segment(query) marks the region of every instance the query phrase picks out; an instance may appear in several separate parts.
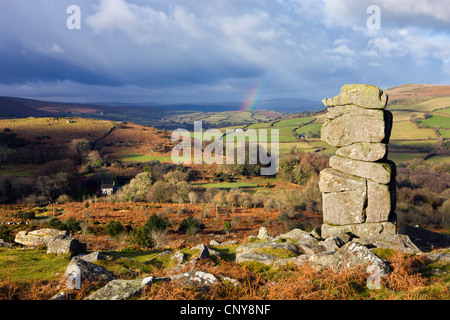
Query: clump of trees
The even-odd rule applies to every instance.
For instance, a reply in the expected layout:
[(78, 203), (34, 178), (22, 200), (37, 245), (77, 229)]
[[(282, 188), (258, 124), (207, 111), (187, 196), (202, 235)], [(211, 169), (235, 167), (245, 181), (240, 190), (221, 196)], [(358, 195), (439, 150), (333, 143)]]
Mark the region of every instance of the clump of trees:
[(0, 157), (0, 163), (29, 164), (37, 164), (42, 165), (34, 172), (32, 181), (20, 177), (4, 176), (0, 177), (0, 203), (9, 203), (20, 202), (41, 204), (56, 201), (59, 197), (64, 196), (68, 199), (80, 199), (88, 193), (84, 185), (84, 176), (78, 172), (81, 165), (83, 173), (92, 173), (97, 169), (103, 166), (104, 162), (98, 150), (93, 150), (89, 141), (85, 139), (74, 139), (65, 147), (49, 144), (44, 141), (31, 142), (17, 137), (15, 133), (5, 129), (0, 135), (0, 147), (2, 151)]
[(283, 180), (296, 184), (301, 185), (305, 185), (309, 180), (314, 178), (319, 175), (320, 171), (328, 166), (328, 158), (314, 153), (297, 152), (293, 152), (282, 158), (280, 162), (279, 175)]
[(153, 214), (144, 225), (133, 232), (132, 237), (132, 243), (136, 244), (141, 247), (146, 247), (151, 248), (153, 247), (160, 248), (164, 246), (168, 227), (170, 226), (169, 222), (167, 218), (161, 215)]

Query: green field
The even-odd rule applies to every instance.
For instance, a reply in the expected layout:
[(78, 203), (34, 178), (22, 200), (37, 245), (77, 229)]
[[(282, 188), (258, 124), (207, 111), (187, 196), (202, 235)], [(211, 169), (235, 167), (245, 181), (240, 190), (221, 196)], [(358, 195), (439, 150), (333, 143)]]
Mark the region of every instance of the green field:
[(393, 161), (396, 163), (400, 163), (409, 161), (416, 158), (424, 158), (426, 154), (420, 153), (404, 153), (390, 152), (388, 156), (388, 159)]
[(171, 156), (154, 156), (138, 154), (128, 154), (121, 158), (122, 161), (127, 162), (149, 162), (154, 160), (158, 160), (161, 162), (171, 162)]
[(433, 129), (418, 128), (414, 123), (410, 122), (394, 122), (391, 135), (391, 140), (437, 140), (437, 136)]
[[(278, 132), (279, 133), (278, 137), (280, 142), (293, 142), (298, 141), (293, 137), (292, 132), (295, 127), (284, 127), (276, 128), (270, 127), (272, 128), (262, 128), (262, 130), (266, 130), (267, 137), (267, 141), (271, 141), (271, 137), (272, 133)], [(263, 132), (260, 132), (261, 129), (248, 129), (253, 131), (247, 131), (241, 134), (236, 134), (235, 136), (227, 135), (224, 137), (224, 141), (228, 141), (233, 138), (237, 141), (241, 141), (248, 140), (250, 136), (250, 138), (259, 141), (261, 136), (264, 137)]]
[(436, 155), (427, 159), (426, 161), (432, 163), (450, 163), (450, 156), (442, 155)]
[(247, 129), (251, 129), (266, 128), (271, 128), (271, 123), (255, 123), (257, 124), (253, 124), (247, 127)]
[(53, 255), (55, 254), (47, 254), (45, 250), (21, 250), (7, 248), (9, 249), (0, 249), (0, 271), (0, 280), (33, 280), (35, 279), (50, 280), (54, 277), (56, 273), (64, 273), (70, 260), (68, 257)]
[(297, 126), (301, 126), (305, 124), (314, 120), (314, 118), (306, 117), (302, 118), (297, 118), (279, 121), (275, 123), (274, 124), (275, 127)]
[(9, 165), (1, 165), (0, 168), (0, 176), (3, 175), (8, 175), (16, 177), (30, 177), (32, 176), (34, 171), (38, 166), (23, 165), (13, 165), (7, 164)]
[(450, 115), (450, 107), (448, 107), (448, 108), (436, 110), (434, 111), (437, 113), (447, 114)]
[[(251, 111), (235, 111), (213, 112), (188, 112), (172, 113), (168, 116), (163, 118), (163, 120), (168, 120), (172, 123), (182, 123), (191, 124), (195, 121), (201, 121), (209, 123), (215, 125), (219, 125), (223, 123), (224, 125), (233, 124), (244, 126), (248, 124), (254, 123), (258, 121), (269, 122), (281, 117), (282, 113), (273, 112), (274, 117), (267, 116), (260, 110), (253, 110)], [(267, 125), (270, 126), (270, 123)]]
[(427, 140), (425, 141), (392, 141), (388, 144), (392, 147), (398, 147), (396, 148), (404, 147), (413, 149), (417, 149), (430, 147), (434, 146), (437, 142), (437, 140)]
[(425, 114), (425, 112), (421, 112), (403, 111), (397, 110), (392, 112), (394, 122), (405, 121), (410, 121), (412, 117), (413, 118), (420, 118), (424, 116)]
[(439, 130), (439, 132), (443, 138), (450, 139), (450, 130)]
[(425, 120), (420, 122), (420, 126), (422, 127), (437, 128), (441, 128), (450, 129), (450, 117), (440, 115), (432, 114)]
[[(403, 111), (394, 111), (394, 120), (404, 120), (394, 122), (390, 140), (391, 152), (388, 157), (396, 162), (404, 162), (416, 158), (424, 158), (427, 153), (432, 152), (438, 140), (435, 130), (431, 128), (418, 127), (415, 123), (409, 121), (412, 114), (423, 115), (423, 112), (413, 112), (407, 110)], [(308, 117), (285, 120), (275, 123), (273, 127), (268, 123), (258, 123), (248, 126), (247, 129), (254, 129), (257, 135), (260, 129), (267, 129), (268, 135), (268, 142), (271, 141), (270, 134), (274, 129), (279, 131), (279, 146), (280, 154), (284, 154), (294, 150), (306, 152), (317, 152), (327, 155), (331, 155), (335, 153), (337, 149), (320, 140), (320, 138), (313, 138), (309, 137), (301, 141), (292, 136), (292, 131), (294, 128), (296, 134), (308, 133), (320, 136), (320, 132), (322, 125), (318, 116), (314, 122), (300, 127), (293, 126), (292, 124), (298, 124), (307, 123), (315, 118)], [(450, 138), (450, 128), (438, 130), (444, 138)], [(428, 161), (445, 161), (446, 156), (439, 156), (433, 157)], [(436, 115), (432, 115), (433, 121), (435, 116), (439, 117), (441, 126), (444, 119), (450, 122), (450, 118)], [(445, 111), (450, 113), (450, 108)]]
[(321, 131), (322, 124), (318, 123), (312, 123), (310, 124), (309, 124), (297, 129), (296, 132), (298, 134), (306, 133), (310, 132), (314, 134), (320, 134), (320, 129)]

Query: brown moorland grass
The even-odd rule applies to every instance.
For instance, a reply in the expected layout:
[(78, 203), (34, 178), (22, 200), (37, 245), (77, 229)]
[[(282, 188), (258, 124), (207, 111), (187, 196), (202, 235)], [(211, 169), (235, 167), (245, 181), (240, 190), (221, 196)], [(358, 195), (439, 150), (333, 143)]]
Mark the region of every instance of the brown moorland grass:
[[(369, 276), (364, 266), (342, 270), (337, 274), (330, 269), (318, 270), (307, 264), (303, 266), (289, 268), (276, 272), (266, 272), (258, 273), (248, 266), (240, 266), (232, 262), (221, 262), (217, 266), (207, 262), (195, 268), (200, 270), (229, 277), (238, 280), (242, 285), (236, 286), (228, 282), (218, 282), (206, 290), (199, 286), (184, 286), (174, 282), (161, 282), (146, 290), (140, 299), (157, 300), (375, 300), (415, 300), (420, 299), (447, 300), (449, 296), (449, 289), (440, 279), (434, 278), (428, 279), (417, 272), (416, 268), (423, 263), (423, 258), (417, 257), (407, 257), (398, 251), (389, 261), (393, 269), (392, 274), (381, 278), (382, 288), (378, 290), (371, 290), (367, 288), (367, 280)], [(427, 289), (429, 285), (431, 289)]]
[[(424, 264), (424, 256), (407, 256), (400, 252), (395, 252), (386, 258), (392, 269), (392, 275), (381, 277), (381, 289), (371, 290), (367, 288), (367, 280), (369, 276), (364, 266), (345, 269), (337, 274), (330, 269), (319, 270), (307, 264), (300, 266), (290, 266), (274, 272), (270, 267), (260, 268), (250, 265), (239, 265), (232, 261), (223, 260), (219, 258), (213, 260), (200, 260), (194, 265), (185, 266), (183, 269), (171, 270), (156, 267), (150, 274), (139, 272), (139, 277), (150, 276), (161, 277), (193, 270), (203, 271), (237, 280), (241, 284), (235, 285), (228, 281), (218, 282), (207, 288), (197, 285), (188, 285), (175, 281), (157, 281), (145, 289), (139, 298), (143, 300), (448, 300), (450, 296), (448, 285), (443, 278), (426, 276), (419, 271)], [(62, 273), (49, 280), (36, 279), (25, 281), (11, 280), (11, 277), (5, 277), (0, 284), (0, 300), (47, 300), (61, 290), (64, 286)], [(81, 300), (100, 287), (97, 283), (91, 283), (83, 286), (82, 290), (68, 292), (71, 300)], [(129, 275), (118, 274), (118, 278), (129, 279)]]

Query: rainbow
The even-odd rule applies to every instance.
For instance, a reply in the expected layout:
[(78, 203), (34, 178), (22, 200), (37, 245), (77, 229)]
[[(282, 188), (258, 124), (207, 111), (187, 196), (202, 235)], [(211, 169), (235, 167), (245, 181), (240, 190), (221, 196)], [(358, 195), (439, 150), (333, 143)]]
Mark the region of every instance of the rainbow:
[(240, 111), (246, 111), (255, 110), (256, 107), (261, 97), (263, 90), (263, 84), (259, 84), (252, 88), (252, 89), (245, 100), (241, 107)]

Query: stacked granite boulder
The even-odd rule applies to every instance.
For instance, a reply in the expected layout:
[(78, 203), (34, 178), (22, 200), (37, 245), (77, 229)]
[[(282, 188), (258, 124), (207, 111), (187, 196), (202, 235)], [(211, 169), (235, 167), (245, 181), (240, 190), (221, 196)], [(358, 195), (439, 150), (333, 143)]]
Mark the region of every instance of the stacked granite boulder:
[(395, 197), (395, 164), (387, 159), (387, 145), (389, 141), (392, 125), (392, 114), (385, 109), (388, 97), (381, 89), (375, 86), (354, 84), (342, 87), (341, 92), (338, 96), (322, 101), (328, 108), (327, 118), (321, 130), (321, 139), (331, 145), (338, 148), (335, 155), (330, 158), (330, 167), (321, 172), (319, 185), (323, 198), (323, 214), (322, 237), (326, 238), (334, 233), (341, 232), (350, 232), (355, 235), (363, 238), (385, 233), (396, 234)]

